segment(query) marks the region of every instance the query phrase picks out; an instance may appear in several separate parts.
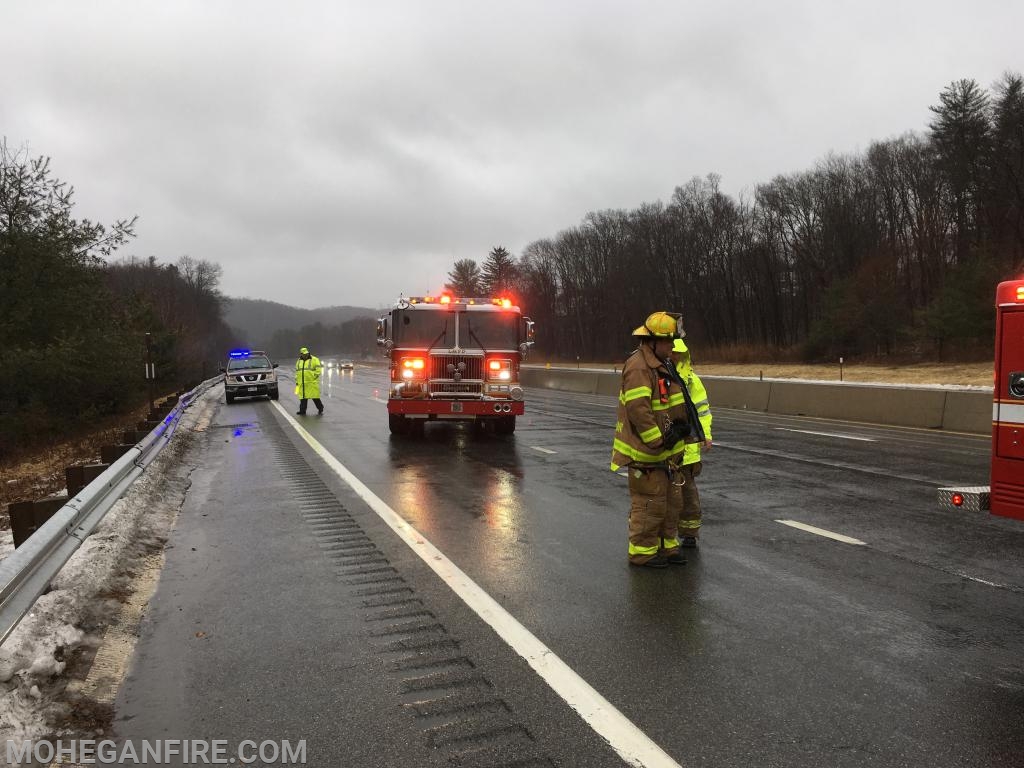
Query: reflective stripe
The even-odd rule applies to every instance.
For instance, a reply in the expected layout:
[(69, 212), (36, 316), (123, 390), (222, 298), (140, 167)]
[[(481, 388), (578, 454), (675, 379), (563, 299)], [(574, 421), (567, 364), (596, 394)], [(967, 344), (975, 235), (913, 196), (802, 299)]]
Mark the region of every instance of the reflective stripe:
[(619, 394), (619, 401), (624, 404), (633, 400), (643, 397), (652, 398), (652, 389), (647, 386), (640, 386)]
[(1024, 404), (1014, 404), (1003, 402), (993, 404), (993, 421), (998, 423), (1009, 424), (1020, 424), (1024, 423)]
[(679, 393), (670, 395), (666, 402), (652, 401), (652, 406), (653, 410), (661, 411), (680, 406), (685, 402), (684, 394)]
[(649, 443), (661, 437), (661, 431), (658, 426), (654, 426), (649, 429), (639, 434), (640, 439), (647, 443)]
[(659, 550), (659, 546), (657, 545), (646, 547), (635, 545), (630, 541), (628, 551), (629, 555), (656, 555)]
[(701, 518), (694, 518), (690, 519), (679, 519), (678, 528), (683, 529), (695, 529), (701, 527), (702, 523)]
[(701, 406), (709, 406), (709, 400), (706, 399), (699, 402), (694, 403), (695, 406), (699, 408)]
[[(659, 463), (664, 461), (683, 452), (685, 444), (680, 443), (674, 448), (670, 450), (665, 450), (655, 454), (647, 453), (633, 448), (620, 439), (616, 438), (613, 442), (613, 446), (614, 450), (628, 457), (633, 461), (644, 463), (653, 464)], [(613, 464), (612, 468), (614, 472), (617, 468), (617, 466)]]
[(662, 538), (662, 545), (664, 549), (675, 549), (679, 548), (680, 544), (678, 538), (674, 537), (670, 538)]

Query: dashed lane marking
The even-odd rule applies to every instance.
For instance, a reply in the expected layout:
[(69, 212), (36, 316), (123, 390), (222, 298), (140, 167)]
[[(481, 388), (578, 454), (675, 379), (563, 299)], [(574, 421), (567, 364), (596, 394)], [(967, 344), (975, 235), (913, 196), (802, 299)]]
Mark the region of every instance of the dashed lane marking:
[(776, 427), (775, 431), (786, 431), (813, 435), (831, 437), (850, 440), (870, 442), (877, 442), (875, 438), (864, 437), (841, 433), (835, 433), (798, 429), (792, 428)]
[(850, 537), (803, 523), (797, 521), (780, 519), (775, 522), (812, 533), (844, 543), (853, 545), (866, 546), (866, 542)]
[(531, 446), (532, 449), (545, 454), (556, 454), (558, 451), (551, 450), (543, 447), (537, 446)]
[(639, 768), (682, 768), (668, 754), (528, 630), (419, 532), (376, 495), (314, 438), (277, 402), (272, 403), (298, 434), (353, 491), (482, 619), (600, 736), (630, 765)]

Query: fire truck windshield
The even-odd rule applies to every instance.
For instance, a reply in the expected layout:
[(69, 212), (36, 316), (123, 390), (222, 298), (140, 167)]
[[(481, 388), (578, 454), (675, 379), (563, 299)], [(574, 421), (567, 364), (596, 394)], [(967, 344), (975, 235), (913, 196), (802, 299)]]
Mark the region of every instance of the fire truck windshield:
[(518, 324), (519, 316), (513, 312), (465, 312), (460, 315), (460, 343), (463, 348), (482, 348), (486, 350), (506, 349), (510, 350), (515, 349), (518, 343)]
[(450, 348), (455, 346), (455, 321), (449, 312), (441, 311), (409, 309), (395, 312), (393, 316), (394, 345), (403, 347), (442, 348)]

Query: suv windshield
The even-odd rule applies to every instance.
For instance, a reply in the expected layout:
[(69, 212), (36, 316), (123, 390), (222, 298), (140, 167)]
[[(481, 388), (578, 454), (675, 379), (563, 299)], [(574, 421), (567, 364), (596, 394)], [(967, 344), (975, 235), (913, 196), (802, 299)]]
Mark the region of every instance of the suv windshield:
[(270, 368), (271, 364), (268, 358), (264, 356), (251, 356), (240, 358), (231, 358), (228, 362), (228, 370), (263, 369)]

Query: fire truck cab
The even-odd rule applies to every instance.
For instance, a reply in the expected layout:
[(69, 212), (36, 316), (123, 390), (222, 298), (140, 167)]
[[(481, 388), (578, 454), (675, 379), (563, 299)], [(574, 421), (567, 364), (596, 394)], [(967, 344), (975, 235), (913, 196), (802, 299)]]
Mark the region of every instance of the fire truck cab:
[(533, 343), (534, 325), (509, 298), (475, 298), (442, 296), (401, 297), (389, 313), (377, 320), (377, 343), (391, 363), (387, 406), (392, 434), (404, 434), (430, 420), (457, 420), (491, 423), (497, 434), (512, 434), (515, 429), (517, 416), (524, 413), (523, 390), (519, 382), (520, 363)]

